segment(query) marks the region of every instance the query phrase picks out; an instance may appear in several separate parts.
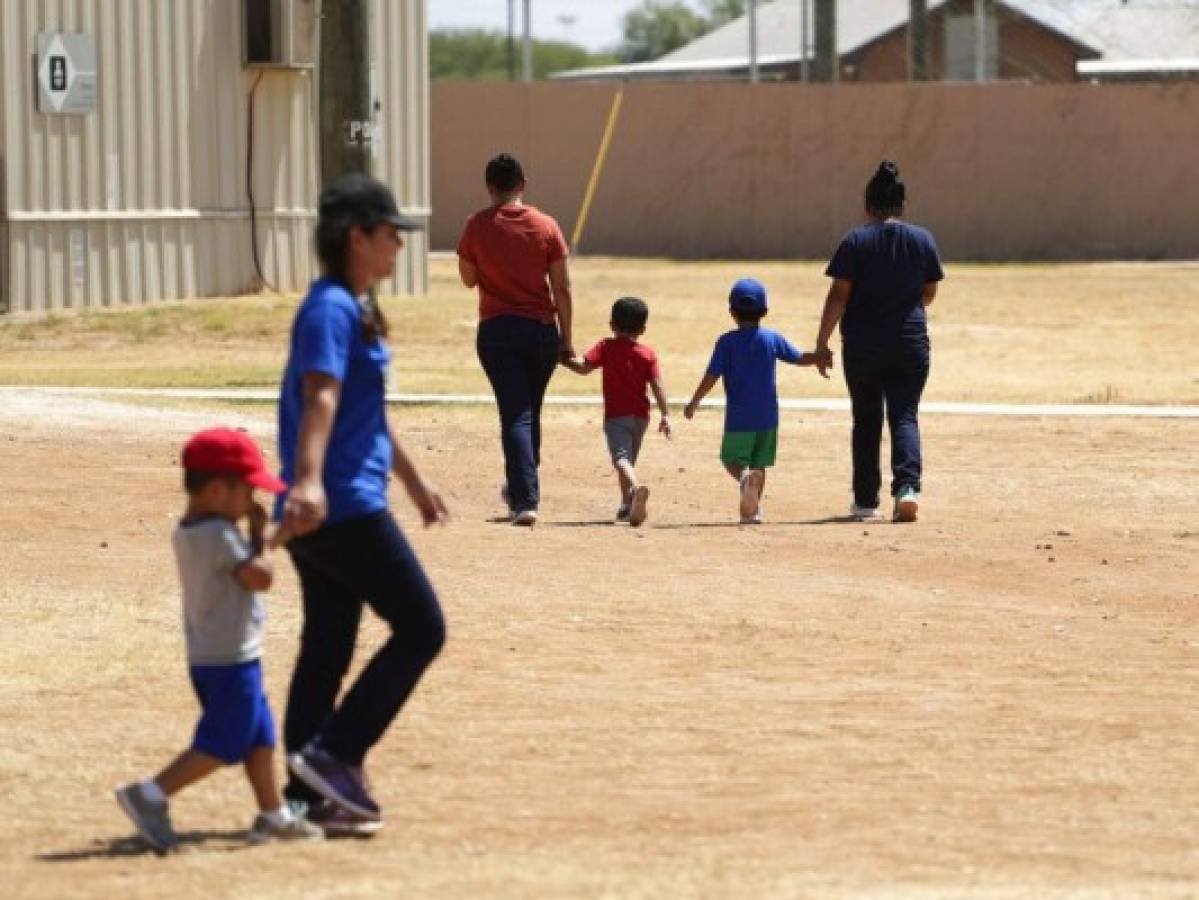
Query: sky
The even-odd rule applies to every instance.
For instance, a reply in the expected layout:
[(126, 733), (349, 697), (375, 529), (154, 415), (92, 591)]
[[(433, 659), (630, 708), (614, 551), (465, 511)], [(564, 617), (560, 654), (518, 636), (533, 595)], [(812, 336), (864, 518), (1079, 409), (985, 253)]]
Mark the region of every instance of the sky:
[[(533, 36), (540, 39), (569, 41), (580, 44), (592, 50), (608, 49), (617, 45), (621, 38), (621, 19), (627, 11), (641, 5), (642, 0), (531, 0)], [(508, 0), (428, 0), (429, 28), (483, 28), (503, 31), (507, 29)], [(517, 35), (521, 35), (523, 27), (522, 12), (524, 0), (515, 0)]]

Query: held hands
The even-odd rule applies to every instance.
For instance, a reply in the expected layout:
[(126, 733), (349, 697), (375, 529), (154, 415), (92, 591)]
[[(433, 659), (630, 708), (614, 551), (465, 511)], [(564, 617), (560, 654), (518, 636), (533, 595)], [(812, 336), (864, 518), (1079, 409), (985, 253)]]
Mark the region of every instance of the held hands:
[(282, 530), (292, 536), (301, 536), (318, 529), (327, 514), (327, 499), (321, 480), (317, 478), (297, 482), (291, 489), (284, 507)]
[(831, 350), (826, 346), (818, 346), (813, 355), (815, 357), (814, 364), (822, 377), (829, 379), (828, 370), (832, 368), (834, 364), (834, 356)]

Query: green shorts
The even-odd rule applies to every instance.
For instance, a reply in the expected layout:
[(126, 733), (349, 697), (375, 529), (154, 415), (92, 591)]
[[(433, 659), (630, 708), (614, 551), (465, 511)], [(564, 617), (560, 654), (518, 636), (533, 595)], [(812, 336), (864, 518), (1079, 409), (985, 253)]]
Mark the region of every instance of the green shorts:
[(766, 468), (774, 465), (777, 451), (777, 428), (747, 432), (725, 432), (721, 448), (721, 460), (726, 464), (752, 468)]

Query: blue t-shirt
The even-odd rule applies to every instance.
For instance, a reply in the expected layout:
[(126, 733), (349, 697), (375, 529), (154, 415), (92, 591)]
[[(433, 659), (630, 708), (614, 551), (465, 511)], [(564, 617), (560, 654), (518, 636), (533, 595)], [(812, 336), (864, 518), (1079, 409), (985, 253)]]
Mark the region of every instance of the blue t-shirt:
[(850, 280), (853, 286), (851, 296), (841, 323), (841, 333), (845, 343), (857, 346), (879, 346), (927, 336), (927, 318), (921, 298), (924, 284), (942, 280), (944, 276), (935, 242), (929, 230), (901, 221), (892, 220), (855, 227), (843, 238), (826, 270), (826, 276)]
[(743, 432), (776, 429), (779, 423), (776, 371), (776, 360), (798, 364), (803, 354), (778, 332), (764, 326), (742, 327), (726, 333), (717, 340), (707, 371), (709, 375), (723, 378), (726, 400), (725, 432)]
[[(324, 277), (313, 282), (294, 319), (288, 360), (284, 371), (279, 408), (279, 450), (282, 467), (281, 477), (290, 484), (294, 483), (297, 442), (303, 407), (303, 376), (309, 373), (322, 373), (336, 378), (342, 387), (325, 458), (323, 481), (328, 503), (327, 524), (386, 509), (387, 481), (392, 462), (391, 440), (385, 413), (385, 385), (390, 352), (381, 340), (366, 342), (363, 332), (361, 307), (343, 284)], [(279, 517), (286, 495), (280, 495), (275, 514)]]

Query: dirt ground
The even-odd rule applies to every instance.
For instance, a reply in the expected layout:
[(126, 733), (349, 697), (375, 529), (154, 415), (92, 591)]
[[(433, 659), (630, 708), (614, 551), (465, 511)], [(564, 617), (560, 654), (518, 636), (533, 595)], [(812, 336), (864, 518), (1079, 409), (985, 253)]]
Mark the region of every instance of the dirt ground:
[[(848, 417), (833, 413), (786, 415), (761, 527), (735, 527), (735, 489), (715, 459), (721, 420), (713, 411), (648, 444), (641, 471), (653, 488), (650, 523), (639, 531), (610, 524), (615, 494), (594, 409), (548, 411), (543, 523), (531, 531), (494, 524), (499, 463), (492, 412), (481, 409), (400, 409), (396, 424), (453, 505), (453, 524), (425, 533), (395, 498), (445, 603), (451, 640), (412, 702), (367, 762), (389, 824), (375, 840), (248, 849), (241, 840), (252, 814), (250, 792), (234, 770), (180, 795), (173, 816), (188, 840), (183, 854), (162, 860), (142, 850), (110, 795), (117, 783), (152, 772), (188, 741), (196, 712), (187, 684), (169, 532), (181, 507), (177, 450), (188, 432), (216, 422), (245, 424), (270, 447), (272, 411), (266, 407), (136, 406), (0, 394), (0, 660), (0, 797), (0, 879), (9, 897), (872, 897), (1199, 897), (1199, 557), (1194, 420), (925, 417), (928, 478), (921, 521), (913, 526), (850, 524), (838, 518), (848, 503)], [(298, 633), (296, 583), (283, 556), (280, 581), (269, 597), (268, 687), (278, 715)], [(362, 634), (362, 658), (383, 636), (374, 622)]]

